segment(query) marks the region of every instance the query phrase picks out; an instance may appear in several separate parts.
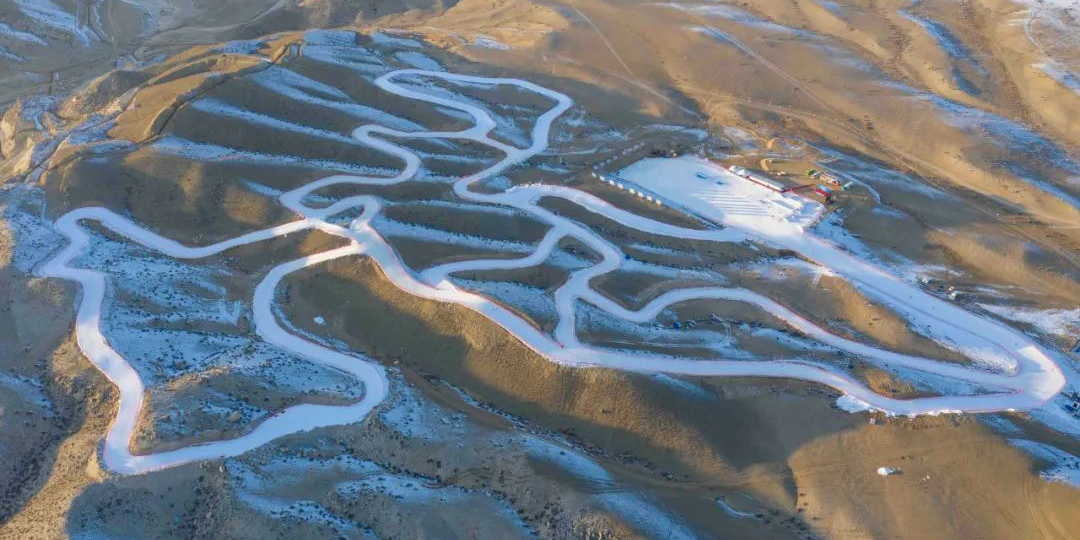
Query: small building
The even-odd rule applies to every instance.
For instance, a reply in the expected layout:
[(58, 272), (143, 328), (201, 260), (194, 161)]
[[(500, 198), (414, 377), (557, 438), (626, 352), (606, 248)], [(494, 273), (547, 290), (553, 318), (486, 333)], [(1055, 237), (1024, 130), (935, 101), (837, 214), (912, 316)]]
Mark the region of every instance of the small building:
[(829, 188), (823, 185), (818, 185), (814, 188), (813, 192), (818, 195), (822, 197), (826, 203), (830, 203), (832, 201), (833, 193)]
[(776, 192), (785, 192), (786, 187), (781, 184), (767, 178), (754, 174), (745, 177), (752, 182), (766, 188)]
[(840, 179), (831, 173), (811, 168), (806, 171), (807, 176), (815, 180), (844, 190), (847, 187), (841, 185)]
[(752, 182), (775, 192), (784, 192), (787, 188), (781, 184), (757, 174), (752, 173), (743, 167), (735, 166), (729, 166), (728, 169), (731, 173), (744, 178)]

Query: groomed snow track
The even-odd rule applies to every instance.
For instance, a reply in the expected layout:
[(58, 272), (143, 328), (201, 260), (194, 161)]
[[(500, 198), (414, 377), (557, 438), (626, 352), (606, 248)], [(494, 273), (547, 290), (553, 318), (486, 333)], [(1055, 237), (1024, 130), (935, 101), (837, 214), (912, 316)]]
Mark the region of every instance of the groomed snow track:
[[(473, 117), (476, 125), (460, 132), (405, 132), (369, 124), (355, 130), (352, 135), (362, 143), (400, 158), (406, 166), (395, 177), (330, 176), (282, 195), (279, 200), (303, 219), (203, 247), (188, 247), (158, 235), (104, 208), (80, 208), (61, 217), (54, 225), (71, 243), (41, 268), (42, 275), (79, 281), (83, 289), (76, 320), (76, 338), (83, 352), (120, 390), (119, 410), (102, 448), (103, 465), (118, 474), (136, 474), (200, 460), (236, 456), (282, 436), (326, 426), (359, 422), (387, 396), (388, 382), (384, 369), (377, 364), (310, 342), (283, 329), (274, 316), (272, 306), (276, 286), (289, 273), (337, 258), (361, 255), (371, 257), (396, 287), (420, 297), (462, 305), (486, 316), (550, 361), (570, 366), (600, 366), (631, 371), (709, 376), (745, 376), (801, 379), (831, 386), (859, 405), (895, 414), (915, 415), (948, 412), (985, 412), (1037, 407), (1057, 394), (1066, 380), (1056, 365), (1039, 347), (1015, 330), (950, 306), (935, 332), (962, 344), (981, 339), (983, 347), (1001, 351), (994, 372), (895, 353), (837, 337), (774, 301), (751, 291), (727, 288), (692, 288), (668, 292), (637, 311), (629, 311), (588, 287), (592, 278), (618, 269), (624, 256), (616, 247), (583, 226), (538, 206), (540, 197), (561, 197), (624, 225), (657, 235), (726, 242), (756, 237), (767, 242), (781, 243), (832, 269), (905, 315), (917, 317), (939, 301), (884, 271), (848, 255), (817, 239), (773, 238), (734, 228), (707, 231), (686, 229), (635, 215), (578, 190), (548, 185), (519, 186), (497, 194), (476, 193), (470, 187), (532, 157), (547, 148), (550, 126), (573, 102), (568, 96), (523, 80), (479, 77), (405, 68), (377, 78), (379, 88), (401, 96), (463, 111)], [(244, 436), (147, 455), (131, 454), (130, 443), (145, 399), (143, 382), (131, 364), (112, 348), (100, 328), (106, 281), (103, 273), (70, 265), (88, 246), (90, 238), (79, 223), (94, 220), (121, 236), (174, 258), (201, 259), (238, 246), (312, 228), (349, 240), (348, 245), (276, 265), (257, 286), (253, 300), (254, 326), (260, 338), (312, 362), (350, 373), (365, 384), (364, 398), (348, 406), (298, 404), (266, 419)], [(719, 298), (752, 303), (814, 338), (883, 366), (899, 366), (974, 384), (990, 393), (900, 400), (878, 395), (850, 376), (828, 366), (804, 361), (708, 361), (616, 352), (589, 347), (577, 339), (574, 306), (579, 299), (631, 322), (649, 321), (670, 304), (699, 298)], [(522, 258), (455, 262), (414, 274), (370, 224), (380, 210), (380, 200), (371, 196), (353, 196), (319, 209), (304, 204), (306, 195), (334, 184), (388, 185), (411, 180), (420, 168), (419, 156), (380, 137), (472, 140), (501, 151), (505, 156), (490, 168), (455, 181), (454, 194), (469, 201), (515, 207), (552, 226), (530, 255)], [(603, 256), (599, 264), (574, 272), (555, 295), (560, 319), (553, 339), (487, 298), (457, 288), (447, 277), (457, 271), (530, 267), (543, 261), (562, 238), (576, 238)], [(403, 77), (427, 77), (472, 84), (509, 85), (550, 98), (555, 104), (536, 120), (529, 148), (515, 148), (489, 137), (496, 124), (487, 112), (471, 105), (401, 86), (395, 81)], [(345, 227), (330, 223), (327, 218), (353, 208), (362, 208), (362, 214)]]

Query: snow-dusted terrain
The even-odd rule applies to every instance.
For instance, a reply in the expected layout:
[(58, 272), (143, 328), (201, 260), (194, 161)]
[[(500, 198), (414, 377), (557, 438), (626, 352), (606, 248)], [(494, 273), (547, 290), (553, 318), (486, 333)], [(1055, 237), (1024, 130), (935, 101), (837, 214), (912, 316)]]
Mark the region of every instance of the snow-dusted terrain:
[[(338, 258), (362, 255), (373, 258), (394, 285), (415, 296), (462, 305), (486, 316), (552, 362), (573, 366), (599, 366), (640, 372), (718, 376), (759, 376), (802, 379), (827, 385), (844, 393), (845, 406), (911, 415), (959, 411), (978, 412), (1036, 408), (1055, 396), (1066, 382), (1056, 363), (1025, 335), (938, 299), (884, 270), (843, 251), (808, 232), (817, 210), (794, 197), (777, 198), (758, 192), (713, 164), (693, 159), (648, 160), (622, 172), (623, 178), (723, 225), (724, 229), (694, 230), (667, 224), (622, 210), (594, 196), (567, 187), (531, 184), (492, 194), (470, 190), (546, 149), (552, 123), (573, 104), (568, 96), (520, 79), (487, 78), (408, 68), (383, 75), (374, 82), (385, 91), (468, 115), (475, 125), (458, 132), (404, 131), (378, 125), (362, 125), (351, 134), (359, 143), (399, 158), (405, 165), (394, 177), (340, 175), (327, 177), (281, 195), (279, 201), (301, 217), (296, 221), (203, 247), (186, 247), (103, 208), (80, 208), (60, 218), (54, 225), (71, 243), (41, 269), (43, 274), (78, 281), (84, 289), (77, 315), (77, 339), (84, 353), (120, 390), (119, 412), (104, 442), (104, 466), (119, 473), (139, 473), (198, 460), (238, 455), (276, 438), (313, 428), (359, 421), (387, 396), (387, 373), (377, 363), (314, 343), (283, 328), (273, 313), (274, 290), (289, 273)], [(94, 220), (120, 235), (173, 258), (200, 259), (236, 247), (312, 228), (350, 241), (348, 245), (276, 265), (257, 286), (253, 298), (254, 326), (263, 340), (314, 363), (347, 372), (365, 383), (363, 399), (348, 406), (297, 405), (278, 413), (241, 437), (147, 455), (133, 455), (129, 447), (144, 401), (144, 384), (134, 367), (112, 347), (102, 331), (101, 318), (106, 285), (105, 275), (70, 264), (87, 248), (90, 237), (79, 224)], [(908, 318), (916, 330), (969, 357), (974, 365), (947, 364), (884, 350), (838, 337), (768, 297), (742, 289), (714, 287), (670, 291), (632, 312), (590, 288), (591, 279), (621, 267), (623, 252), (588, 228), (539, 206), (541, 197), (564, 198), (620, 224), (656, 235), (720, 242), (754, 239), (795, 251), (854, 283), (862, 292)], [(813, 338), (886, 367), (892, 366), (977, 385), (984, 393), (901, 400), (878, 395), (850, 375), (826, 365), (800, 360), (756, 361), (696, 360), (605, 350), (584, 345), (577, 336), (575, 306), (580, 300), (629, 321), (652, 320), (666, 306), (697, 298), (720, 298), (753, 304)], [(374, 196), (351, 196), (324, 207), (310, 207), (305, 201), (314, 191), (336, 184), (391, 185), (416, 177), (422, 162), (417, 154), (387, 139), (469, 139), (505, 154), (496, 164), (454, 182), (454, 194), (473, 203), (513, 207), (550, 226), (549, 231), (528, 255), (514, 259), (461, 261), (431, 268), (417, 276), (371, 224), (382, 206)], [(486, 297), (467, 292), (450, 281), (451, 273), (469, 270), (528, 268), (544, 261), (562, 238), (574, 238), (601, 255), (597, 264), (575, 271), (555, 293), (558, 322), (553, 338)], [(467, 85), (508, 86), (548, 98), (553, 105), (534, 122), (528, 147), (516, 147), (492, 138), (497, 123), (485, 109), (416, 83), (429, 79)], [(344, 227), (333, 218), (357, 207), (363, 212)]]

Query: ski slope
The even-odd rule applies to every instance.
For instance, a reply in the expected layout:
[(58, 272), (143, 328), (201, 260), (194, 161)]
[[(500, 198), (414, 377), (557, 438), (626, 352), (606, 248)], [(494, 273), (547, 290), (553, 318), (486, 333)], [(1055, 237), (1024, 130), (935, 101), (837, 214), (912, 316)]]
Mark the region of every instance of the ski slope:
[[(1028, 409), (1053, 398), (1066, 380), (1052, 360), (1020, 332), (943, 303), (881, 269), (845, 253), (802, 229), (810, 215), (755, 211), (753, 195), (731, 202), (711, 191), (689, 191), (680, 203), (729, 226), (718, 230), (691, 230), (655, 221), (618, 208), (594, 196), (563, 186), (524, 185), (498, 193), (478, 193), (469, 188), (533, 157), (547, 147), (552, 122), (573, 105), (569, 96), (520, 79), (489, 78), (407, 68), (382, 75), (374, 82), (386, 92), (467, 113), (475, 124), (463, 131), (402, 131), (378, 125), (359, 126), (352, 135), (358, 142), (401, 159), (403, 166), (395, 177), (339, 175), (324, 178), (281, 195), (280, 202), (297, 214), (298, 220), (204, 247), (189, 247), (160, 236), (104, 208), (79, 208), (59, 218), (54, 227), (71, 242), (40, 269), (42, 275), (78, 281), (83, 289), (76, 320), (76, 336), (81, 350), (120, 390), (119, 410), (102, 447), (103, 466), (119, 474), (135, 474), (201, 460), (236, 456), (282, 436), (321, 427), (360, 421), (386, 397), (389, 388), (385, 371), (379, 364), (308, 341), (282, 328), (273, 314), (274, 293), (280, 281), (292, 272), (338, 258), (362, 255), (372, 258), (395, 286), (415, 296), (461, 305), (482, 314), (550, 361), (570, 366), (600, 366), (646, 373), (793, 378), (825, 384), (845, 394), (845, 403), (905, 415)], [(252, 299), (254, 328), (262, 339), (317, 364), (342, 370), (364, 382), (364, 398), (348, 406), (295, 405), (264, 421), (243, 436), (146, 455), (131, 454), (130, 443), (145, 400), (145, 387), (132, 365), (112, 348), (100, 325), (107, 281), (101, 272), (71, 266), (91, 240), (81, 225), (92, 220), (139, 244), (175, 258), (195, 259), (302, 230), (315, 229), (349, 240), (349, 245), (278, 264), (260, 281)], [(624, 308), (588, 287), (591, 279), (619, 268), (625, 258), (621, 251), (588, 228), (538, 206), (541, 197), (560, 197), (631, 228), (663, 236), (725, 242), (754, 238), (794, 250), (832, 270), (974, 360), (975, 366), (959, 366), (888, 351), (838, 337), (765, 296), (743, 289), (710, 287), (672, 290), (635, 312)], [(803, 361), (707, 361), (615, 352), (586, 346), (577, 338), (574, 305), (581, 300), (629, 321), (649, 321), (670, 304), (700, 298), (737, 300), (758, 306), (812, 337), (883, 366), (894, 365), (976, 384), (988, 393), (900, 400), (878, 395), (853, 378), (826, 365)], [(454, 194), (470, 202), (514, 207), (551, 226), (531, 254), (515, 259), (459, 261), (414, 273), (370, 223), (382, 207), (375, 196), (353, 196), (318, 209), (305, 203), (306, 196), (323, 187), (340, 184), (388, 185), (412, 180), (420, 168), (419, 156), (383, 138), (467, 139), (498, 150), (505, 156), (489, 168), (454, 181)], [(543, 261), (564, 237), (577, 239), (601, 255), (600, 263), (574, 272), (555, 295), (559, 321), (553, 338), (487, 298), (457, 288), (448, 277), (458, 271), (529, 267)], [(492, 139), (496, 123), (483, 108), (398, 84), (403, 77), (440, 79), (467, 84), (511, 86), (549, 98), (553, 106), (536, 119), (529, 146), (521, 149)], [(664, 159), (624, 173), (632, 181), (648, 186), (652, 177), (680, 178), (705, 164)], [(363, 212), (346, 227), (329, 222), (331, 217), (357, 207)]]

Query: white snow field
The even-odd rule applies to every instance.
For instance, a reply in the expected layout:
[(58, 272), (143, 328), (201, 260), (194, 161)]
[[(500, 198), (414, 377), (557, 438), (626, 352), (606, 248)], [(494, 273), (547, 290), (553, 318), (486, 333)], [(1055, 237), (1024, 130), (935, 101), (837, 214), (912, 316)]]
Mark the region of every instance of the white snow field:
[[(796, 206), (790, 200), (762, 202), (759, 196), (712, 164), (691, 159), (647, 160), (622, 172), (626, 179), (664, 195), (673, 181), (688, 186), (674, 202), (728, 226), (718, 230), (693, 230), (665, 224), (627, 212), (584, 192), (560, 186), (528, 184), (490, 195), (469, 189), (546, 149), (552, 122), (572, 105), (570, 97), (526, 81), (463, 75), (407, 68), (382, 75), (374, 82), (387, 92), (466, 113), (476, 124), (460, 132), (404, 131), (368, 124), (353, 131), (356, 141), (400, 158), (405, 166), (394, 178), (342, 175), (323, 178), (280, 196), (280, 201), (302, 219), (204, 247), (187, 247), (149, 231), (107, 209), (82, 207), (61, 217), (54, 225), (71, 243), (40, 270), (43, 275), (77, 280), (83, 289), (76, 322), (77, 341), (84, 353), (120, 390), (119, 412), (103, 444), (103, 465), (116, 473), (134, 474), (196, 461), (238, 455), (282, 436), (319, 427), (358, 422), (386, 397), (388, 382), (383, 368), (373, 362), (324, 347), (286, 331), (276, 320), (271, 307), (278, 282), (291, 272), (337, 258), (360, 255), (371, 257), (394, 285), (415, 296), (462, 305), (482, 314), (517, 337), (525, 345), (554, 362), (571, 366), (598, 366), (642, 372), (712, 376), (758, 376), (801, 379), (827, 385), (842, 392), (845, 409), (875, 409), (905, 415), (1012, 410), (1036, 407), (1055, 396), (1066, 381), (1055, 363), (1034, 344), (1017, 331), (942, 302), (881, 269), (845, 253), (802, 229), (813, 221), (816, 209)], [(360, 379), (366, 387), (362, 400), (348, 406), (295, 405), (268, 419), (243, 436), (149, 455), (132, 455), (129, 444), (144, 400), (144, 384), (127, 360), (117, 353), (100, 330), (106, 279), (101, 273), (68, 265), (88, 246), (89, 238), (79, 222), (93, 220), (139, 244), (177, 258), (203, 258), (234, 247), (312, 228), (350, 240), (350, 245), (279, 264), (258, 285), (253, 297), (254, 326), (261, 339), (317, 364), (339, 369)], [(754, 238), (793, 250), (847, 278), (867, 294), (909, 318), (918, 330), (970, 356), (976, 365), (963, 366), (895, 353), (837, 337), (767, 297), (746, 290), (714, 287), (670, 291), (635, 312), (626, 309), (588, 287), (590, 279), (619, 268), (625, 258), (619, 250), (591, 230), (538, 206), (540, 197), (561, 197), (629, 227), (659, 235), (725, 242)], [(577, 338), (574, 306), (579, 299), (632, 322), (649, 321), (670, 304), (698, 298), (720, 298), (753, 303), (815, 339), (884, 366), (898, 366), (977, 385), (987, 393), (902, 400), (881, 396), (838, 369), (806, 361), (704, 361), (604, 350), (583, 345)], [(378, 197), (352, 196), (320, 209), (307, 206), (304, 198), (316, 190), (334, 184), (392, 184), (411, 180), (421, 167), (419, 156), (380, 137), (466, 139), (497, 149), (506, 155), (491, 167), (455, 181), (454, 194), (467, 201), (513, 207), (549, 224), (551, 229), (529, 255), (517, 259), (458, 261), (415, 274), (370, 224), (381, 208)], [(529, 267), (545, 260), (563, 237), (576, 238), (603, 256), (599, 263), (574, 272), (554, 295), (559, 319), (553, 339), (493, 301), (455, 286), (448, 277), (457, 271)], [(553, 106), (536, 119), (528, 148), (517, 148), (490, 138), (497, 124), (486, 111), (474, 105), (425, 92), (422, 87), (398, 84), (402, 77), (440, 79), (465, 85), (508, 85), (549, 98)], [(327, 221), (335, 215), (357, 207), (364, 211), (346, 227)], [(696, 177), (697, 172), (717, 177), (712, 182)]]

